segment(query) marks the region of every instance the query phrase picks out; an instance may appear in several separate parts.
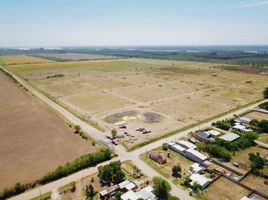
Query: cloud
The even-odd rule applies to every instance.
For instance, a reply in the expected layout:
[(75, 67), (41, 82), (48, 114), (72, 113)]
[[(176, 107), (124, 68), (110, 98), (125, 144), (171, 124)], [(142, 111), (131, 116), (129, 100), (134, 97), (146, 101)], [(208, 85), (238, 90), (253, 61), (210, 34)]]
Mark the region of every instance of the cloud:
[(241, 7), (252, 7), (263, 6), (268, 5), (268, 0), (256, 0), (246, 3), (242, 4)]

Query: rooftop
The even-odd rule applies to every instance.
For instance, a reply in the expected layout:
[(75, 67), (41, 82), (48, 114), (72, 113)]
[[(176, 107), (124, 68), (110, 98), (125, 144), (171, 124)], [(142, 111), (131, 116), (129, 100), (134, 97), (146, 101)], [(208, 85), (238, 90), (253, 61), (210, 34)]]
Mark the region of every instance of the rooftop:
[(205, 186), (207, 184), (212, 180), (207, 178), (203, 175), (197, 174), (192, 174), (190, 177), (190, 179), (193, 181), (189, 184), (193, 185), (194, 183), (195, 182), (201, 185), (201, 186)]
[(225, 141), (229, 141), (230, 142), (235, 140), (239, 138), (240, 136), (234, 133), (228, 133), (218, 138), (225, 140)]
[(209, 135), (217, 136), (221, 134), (221, 133), (215, 130), (208, 130), (210, 131), (206, 131), (206, 133), (211, 134)]
[(190, 153), (195, 156), (202, 160), (202, 161), (207, 159), (207, 156), (206, 156), (199, 152), (193, 149), (187, 149), (186, 152)]
[(181, 140), (180, 140), (176, 142), (178, 144), (186, 147), (192, 149), (196, 149), (196, 145), (193, 144), (187, 141)]

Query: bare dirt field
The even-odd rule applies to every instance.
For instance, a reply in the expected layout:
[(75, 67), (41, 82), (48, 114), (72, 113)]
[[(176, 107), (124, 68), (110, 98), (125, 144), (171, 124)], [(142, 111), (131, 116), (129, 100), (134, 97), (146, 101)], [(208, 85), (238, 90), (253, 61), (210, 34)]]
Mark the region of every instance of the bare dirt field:
[[(262, 91), (267, 85), (268, 77), (260, 75), (228, 71), (217, 68), (217, 64), (209, 63), (178, 61), (146, 59), (125, 59), (119, 60), (79, 61), (69, 62), (38, 64), (9, 66), (7, 68), (23, 78), (35, 87), (86, 120), (89, 119), (94, 121), (108, 131), (112, 128), (118, 128), (112, 123), (108, 123), (105, 119), (110, 116), (124, 112), (135, 111), (140, 114), (131, 117), (127, 116), (116, 121), (126, 121), (127, 125), (127, 129), (119, 130), (120, 134), (127, 132), (133, 136), (120, 139), (129, 149), (136, 145), (161, 136), (184, 127), (201, 121), (244, 105), (262, 98)], [(161, 120), (154, 122), (146, 122), (139, 117), (147, 112), (157, 113), (161, 116)], [(147, 134), (135, 131), (137, 128), (144, 128), (151, 132)], [(52, 76), (57, 74), (63, 74), (63, 77), (47, 79), (47, 76)]]
[(114, 56), (108, 56), (100, 55), (90, 54), (74, 53), (64, 53), (62, 54), (38, 54), (38, 56), (45, 57), (57, 58), (69, 60), (90, 60), (103, 59), (107, 59), (118, 58)]
[(44, 63), (53, 62), (53, 61), (41, 58), (33, 57), (34, 56), (22, 55), (13, 55), (11, 56), (0, 56), (0, 60), (2, 60), (3, 64), (8, 65), (23, 64), (40, 63)]
[(8, 77), (0, 71), (0, 153), (0, 191), (7, 187), (10, 187), (14, 185), (18, 182), (25, 183), (36, 180), (44, 175), (48, 171), (53, 170), (57, 167), (75, 159), (87, 153), (94, 152), (98, 149), (98, 147), (94, 147), (87, 141), (81, 139), (80, 136), (74, 134), (72, 129), (66, 125), (49, 111), (45, 109), (42, 105), (28, 95), (16, 84)]
[(216, 200), (236, 200), (240, 199), (244, 196), (247, 196), (250, 192), (242, 187), (228, 180), (223, 177), (221, 177), (215, 182), (206, 189), (203, 192), (203, 196), (206, 197), (201, 199)]
[(268, 114), (260, 112), (254, 111), (251, 112), (243, 116), (246, 117), (247, 117), (251, 119), (264, 120), (268, 120)]
[(258, 191), (264, 193), (262, 194), (267, 194), (268, 189), (268, 185), (266, 184), (265, 183), (265, 178), (258, 176), (256, 176), (251, 174), (249, 175), (243, 180), (242, 179), (242, 183)]

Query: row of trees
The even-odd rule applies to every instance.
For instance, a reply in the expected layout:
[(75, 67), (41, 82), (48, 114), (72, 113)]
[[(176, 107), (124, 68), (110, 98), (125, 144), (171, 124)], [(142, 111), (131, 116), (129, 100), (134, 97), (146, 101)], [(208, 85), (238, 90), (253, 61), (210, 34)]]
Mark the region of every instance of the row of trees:
[(268, 133), (268, 120), (260, 120), (260, 121), (256, 119), (252, 119), (250, 123), (253, 127), (254, 126), (253, 128), (257, 131), (261, 133)]
[(221, 159), (225, 161), (230, 161), (231, 157), (231, 153), (229, 151), (217, 144), (208, 143), (206, 144), (202, 143), (198, 143), (197, 145), (199, 150), (207, 152), (216, 157)]
[(41, 177), (40, 183), (43, 184), (50, 182), (63, 177), (67, 176), (80, 170), (85, 168), (90, 167), (107, 160), (111, 159), (112, 155), (110, 150), (108, 149), (104, 149), (100, 151), (95, 153), (85, 155), (73, 161), (74, 162), (67, 163), (64, 165), (59, 167), (55, 170), (46, 174), (42, 179)]
[(265, 162), (265, 160), (258, 154), (253, 153), (249, 153), (249, 159), (251, 162), (251, 167), (253, 174), (256, 174), (257, 175), (261, 173), (259, 172), (262, 168), (263, 169)]

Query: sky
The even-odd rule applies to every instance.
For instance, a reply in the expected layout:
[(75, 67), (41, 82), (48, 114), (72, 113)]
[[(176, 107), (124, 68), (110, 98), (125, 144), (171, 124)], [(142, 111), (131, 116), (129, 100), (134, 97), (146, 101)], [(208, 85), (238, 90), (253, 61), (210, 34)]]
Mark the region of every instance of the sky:
[(139, 45), (268, 45), (268, 0), (0, 0), (0, 47), (7, 47), (72, 46), (116, 46)]

